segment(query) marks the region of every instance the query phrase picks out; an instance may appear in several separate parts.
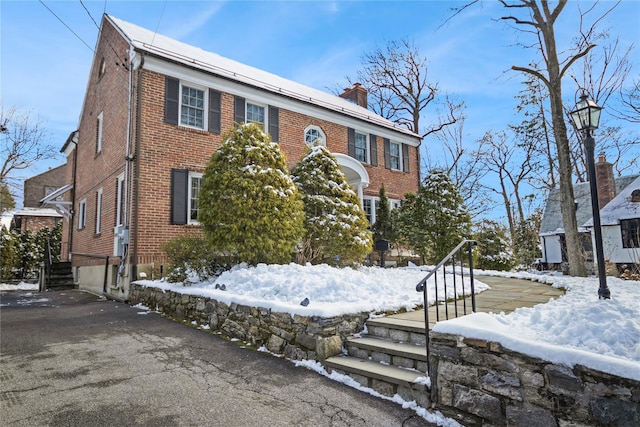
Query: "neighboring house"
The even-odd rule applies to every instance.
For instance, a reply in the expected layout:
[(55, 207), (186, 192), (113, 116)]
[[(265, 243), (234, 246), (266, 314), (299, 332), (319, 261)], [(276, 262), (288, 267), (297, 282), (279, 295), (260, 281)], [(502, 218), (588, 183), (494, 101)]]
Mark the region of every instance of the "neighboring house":
[(164, 274), (168, 260), (159, 246), (175, 237), (201, 230), (197, 221), (199, 184), (206, 164), (235, 122), (259, 122), (286, 154), (290, 168), (304, 156), (308, 145), (318, 140), (333, 153), (360, 199), (370, 221), (375, 221), (375, 206), (382, 183), (393, 206), (398, 206), (406, 192), (415, 192), (419, 184), (419, 154), (420, 136), (381, 117), (366, 109), (366, 90), (357, 84), (339, 97), (322, 92), (179, 42), (104, 14), (87, 87), (78, 130), (64, 145), (63, 150), (67, 156), (67, 177), (73, 209), (72, 226), (63, 231), (63, 248), (71, 247), (71, 258), (79, 287), (127, 298), (129, 282), (145, 275), (150, 278)]
[(42, 207), (41, 200), (61, 187), (65, 186), (66, 174), (66, 163), (57, 167), (52, 168), (45, 172), (28, 179), (24, 180), (24, 207)]
[[(550, 190), (545, 206), (539, 232), (542, 254), (540, 261), (541, 267), (561, 269), (567, 261), (566, 244), (562, 217), (559, 188)], [(600, 155), (596, 164), (596, 180), (598, 187), (598, 198), (601, 211), (622, 191), (636, 179), (638, 175), (614, 178), (612, 164), (607, 162), (604, 155)], [(574, 193), (577, 223), (583, 247), (589, 261), (594, 262), (593, 247), (590, 229), (585, 225), (592, 217), (590, 184), (586, 182), (574, 184)]]
[[(604, 258), (608, 261), (617, 265), (620, 270), (625, 263), (629, 268), (640, 269), (640, 175), (632, 183), (625, 188), (601, 210), (601, 224)], [(593, 220), (591, 219), (583, 225), (589, 228), (593, 228)]]
[(44, 228), (52, 229), (62, 220), (63, 216), (54, 209), (48, 208), (42, 208), (24, 207), (24, 208), (14, 210), (11, 228), (18, 230), (21, 232), (29, 231), (36, 233)]

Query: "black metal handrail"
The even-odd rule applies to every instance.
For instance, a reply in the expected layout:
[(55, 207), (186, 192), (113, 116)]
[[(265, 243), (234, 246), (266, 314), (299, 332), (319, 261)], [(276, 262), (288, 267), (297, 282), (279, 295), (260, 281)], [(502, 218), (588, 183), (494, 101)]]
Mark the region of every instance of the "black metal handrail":
[(445, 319), (449, 319), (449, 311), (448, 302), (449, 298), (447, 286), (446, 268), (450, 261), (453, 280), (453, 285), (454, 317), (458, 317), (458, 301), (456, 267), (456, 261), (459, 260), (459, 269), (461, 281), (463, 310), (463, 315), (467, 315), (467, 307), (465, 291), (463, 256), (456, 258), (456, 254), (464, 251), (465, 245), (468, 256), (468, 267), (470, 282), (471, 311), (476, 312), (475, 294), (473, 270), (473, 249), (478, 243), (474, 240), (465, 239), (459, 244), (428, 273), (416, 286), (416, 291), (423, 292), (423, 302), (425, 322), (425, 329), (427, 364), (430, 372), (429, 327), (429, 317), (428, 290), (427, 281), (433, 277), (435, 282), (435, 301), (436, 321), (440, 321), (438, 286), (438, 271), (442, 270), (442, 274), (444, 293)]

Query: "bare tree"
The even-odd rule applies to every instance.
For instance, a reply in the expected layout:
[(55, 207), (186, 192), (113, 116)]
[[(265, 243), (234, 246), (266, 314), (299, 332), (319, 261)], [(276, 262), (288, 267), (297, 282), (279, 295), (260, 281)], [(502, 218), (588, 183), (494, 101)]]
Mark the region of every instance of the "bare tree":
[(575, 62), (587, 55), (596, 46), (588, 42), (576, 46), (560, 60), (556, 44), (555, 25), (558, 18), (564, 9), (568, 0), (559, 0), (554, 8), (550, 8), (548, 0), (500, 0), (503, 6), (512, 13), (500, 18), (521, 27), (534, 34), (537, 40), (536, 46), (542, 57), (542, 70), (519, 66), (511, 66), (513, 70), (534, 76), (545, 85), (548, 91), (554, 135), (558, 158), (561, 199), (561, 206), (570, 274), (574, 276), (586, 276), (587, 270), (583, 261), (582, 248), (578, 233), (575, 212), (572, 178), (572, 169), (571, 151), (566, 127), (562, 93), (562, 82)]
[(32, 117), (30, 112), (21, 112), (16, 107), (12, 107), (7, 110), (0, 110), (0, 125), (1, 153), (0, 162), (1, 166), (0, 173), (0, 184), (14, 186), (20, 178), (11, 176), (17, 171), (24, 170), (32, 166), (39, 161), (59, 157), (59, 152), (55, 146), (46, 144), (47, 133), (39, 117)]
[(532, 172), (531, 183), (535, 188), (548, 189), (557, 187), (558, 163), (554, 148), (555, 142), (546, 101), (549, 99), (546, 88), (537, 78), (530, 76), (524, 81), (525, 88), (516, 97), (519, 101), (516, 110), (523, 115), (522, 123), (508, 126), (515, 134), (519, 145), (526, 150), (531, 150), (531, 158)]
[(621, 100), (621, 105), (618, 109), (614, 110), (616, 117), (633, 123), (640, 123), (640, 79), (634, 80), (633, 84), (627, 88), (621, 88), (619, 93)]
[(480, 183), (487, 173), (486, 169), (481, 167), (481, 159), (478, 152), (465, 143), (464, 126), (465, 119), (462, 115), (454, 125), (443, 128), (441, 132), (434, 135), (437, 141), (441, 143), (439, 151), (432, 143), (424, 158), (423, 170), (444, 170), (459, 190), (471, 217), (476, 218), (490, 209), (489, 196)]
[[(363, 68), (358, 72), (356, 81), (360, 83), (367, 89), (369, 98), (369, 107), (378, 114), (407, 128), (423, 137), (433, 134), (454, 123), (460, 118), (461, 103), (456, 104), (446, 96), (444, 102), (446, 113), (439, 115), (439, 122), (423, 128), (421, 124), (421, 117), (428, 106), (437, 104), (439, 93), (438, 84), (428, 80), (428, 73), (427, 58), (420, 53), (414, 43), (406, 39), (398, 41), (389, 41), (385, 47), (377, 47), (373, 52), (365, 54), (362, 59)], [(354, 79), (348, 78), (350, 84), (354, 83)]]
[(498, 188), (491, 186), (485, 187), (497, 194), (502, 198), (506, 213), (512, 238), (516, 235), (517, 224), (524, 222), (526, 218), (522, 194), (521, 196), (522, 185), (530, 179), (533, 168), (531, 160), (533, 155), (533, 144), (520, 145), (509, 142), (506, 132), (495, 133), (488, 130), (480, 142), (480, 147), (477, 155), (483, 168), (492, 173), (498, 180)]

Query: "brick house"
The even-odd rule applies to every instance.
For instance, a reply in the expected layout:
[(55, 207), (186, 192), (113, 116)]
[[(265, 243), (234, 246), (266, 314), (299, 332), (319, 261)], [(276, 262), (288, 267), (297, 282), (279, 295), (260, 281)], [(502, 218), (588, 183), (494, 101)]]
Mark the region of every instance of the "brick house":
[(73, 207), (73, 220), (63, 233), (63, 248), (69, 246), (77, 283), (83, 288), (107, 293), (115, 297), (127, 298), (129, 282), (143, 276), (156, 278), (163, 274), (168, 260), (159, 248), (161, 244), (182, 234), (199, 231), (197, 220), (197, 202), (200, 179), (210, 157), (221, 143), (225, 133), (235, 122), (256, 121), (263, 124), (272, 139), (280, 144), (287, 157), (290, 169), (306, 152), (308, 143), (320, 139), (335, 156), (360, 199), (369, 219), (375, 222), (375, 207), (380, 187), (383, 183), (393, 206), (398, 205), (405, 193), (417, 191), (419, 183), (419, 155), (420, 137), (366, 109), (366, 90), (357, 84), (339, 97), (322, 92), (179, 42), (104, 14), (78, 128), (62, 149), (67, 157), (67, 182), (73, 189), (69, 192)]
[(63, 164), (40, 174), (25, 180), (24, 185), (24, 207), (31, 207), (36, 208), (42, 206), (42, 200), (49, 195), (65, 185), (66, 173), (66, 164)]

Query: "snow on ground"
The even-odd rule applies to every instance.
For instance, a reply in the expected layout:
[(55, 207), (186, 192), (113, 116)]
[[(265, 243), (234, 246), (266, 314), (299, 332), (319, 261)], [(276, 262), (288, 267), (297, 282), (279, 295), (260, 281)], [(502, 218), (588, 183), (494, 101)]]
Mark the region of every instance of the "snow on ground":
[[(567, 291), (565, 296), (531, 308), (520, 308), (509, 314), (499, 313), (477, 313), (468, 317), (438, 323), (435, 331), (457, 333), (499, 342), (508, 348), (569, 366), (580, 364), (629, 378), (640, 379), (640, 281), (626, 281), (611, 277), (607, 279), (612, 296), (611, 300), (599, 300), (597, 293), (599, 284), (597, 278), (577, 278), (556, 274), (542, 273), (481, 271), (475, 270), (477, 276), (486, 275), (509, 277), (542, 282)], [(316, 266), (284, 265), (260, 265), (256, 267), (239, 266), (215, 279), (196, 283), (189, 287), (160, 281), (146, 281), (138, 283), (173, 291), (209, 297), (228, 303), (236, 303), (269, 308), (275, 311), (304, 315), (332, 316), (365, 311), (376, 312), (394, 311), (402, 309), (411, 310), (422, 304), (422, 293), (415, 292), (415, 285), (427, 274), (424, 270), (416, 267), (384, 269), (376, 267), (349, 268), (339, 269), (325, 265)], [(475, 283), (477, 293), (489, 287), (476, 276)], [(429, 281), (429, 295), (433, 296), (434, 283)], [(306, 298), (310, 301), (307, 307), (299, 304)]]
[(456, 334), (499, 342), (507, 348), (567, 366), (579, 364), (616, 375), (640, 381), (640, 282), (623, 280), (611, 277), (606, 278), (611, 294), (611, 300), (598, 300), (599, 282), (597, 278), (577, 278), (568, 276), (534, 273), (481, 272), (488, 275), (512, 277), (546, 283), (558, 288), (564, 288), (568, 292), (563, 297), (529, 308), (520, 308), (509, 314), (499, 313), (477, 313), (466, 317), (439, 323), (434, 327), (434, 331)]
[[(499, 342), (507, 348), (567, 366), (579, 364), (616, 375), (640, 381), (640, 281), (625, 281), (610, 277), (606, 279), (612, 295), (611, 300), (598, 300), (598, 278), (580, 278), (546, 273), (479, 271), (474, 274), (509, 277), (541, 282), (567, 291), (563, 297), (529, 308), (520, 308), (509, 314), (499, 313), (479, 313), (439, 323), (435, 326), (435, 331), (458, 334)], [(422, 293), (415, 292), (415, 286), (427, 273), (422, 269), (413, 267), (385, 269), (371, 267), (337, 269), (326, 265), (310, 266), (291, 265), (260, 265), (256, 267), (238, 266), (217, 278), (194, 283), (189, 287), (160, 280), (136, 282), (143, 285), (181, 293), (208, 297), (227, 303), (235, 303), (270, 308), (275, 311), (304, 315), (332, 316), (365, 311), (376, 312), (394, 311), (402, 309), (411, 310), (422, 304)], [(427, 419), (440, 425), (453, 426), (458, 424), (454, 421), (415, 406), (415, 402), (397, 401), (404, 406), (410, 407)], [(315, 361), (303, 361), (298, 363), (333, 379), (354, 386), (348, 377), (329, 374)], [(37, 285), (20, 284), (16, 286), (0, 284), (0, 290), (38, 290)], [(476, 276), (475, 285), (476, 293), (490, 288)], [(429, 282), (429, 295), (433, 295), (434, 282)], [(307, 307), (299, 304), (306, 298), (310, 301)], [(374, 395), (374, 390), (363, 390)], [(468, 278), (465, 284), (468, 293)]]
[(39, 285), (37, 284), (28, 283), (24, 282), (20, 282), (20, 283), (16, 285), (8, 284), (4, 284), (0, 283), (0, 291), (13, 291), (18, 290), (22, 291), (25, 290), (38, 291), (39, 289)]
[[(360, 312), (372, 312), (395, 311), (403, 309), (412, 310), (423, 304), (423, 294), (415, 290), (416, 285), (428, 273), (420, 268), (383, 269), (378, 267), (344, 268), (335, 268), (327, 265), (303, 266), (294, 263), (287, 265), (269, 265), (261, 264), (256, 267), (238, 266), (224, 273), (216, 279), (194, 283), (187, 287), (162, 281), (139, 281), (135, 283), (187, 294), (209, 297), (228, 304), (233, 303), (269, 308), (274, 311), (307, 316), (320, 316), (327, 317)], [(475, 280), (475, 291), (480, 292), (489, 288), (487, 285)], [(442, 277), (438, 277), (439, 296), (443, 298)], [(466, 295), (470, 293), (470, 283), (468, 279), (464, 282)], [(459, 277), (456, 281), (459, 295), (462, 291), (462, 282)], [(300, 304), (306, 298), (310, 303), (306, 306)], [(431, 280), (428, 284), (432, 290), (435, 284)], [(453, 279), (448, 279), (448, 286), (452, 286)], [(428, 293), (433, 299), (434, 292)]]

